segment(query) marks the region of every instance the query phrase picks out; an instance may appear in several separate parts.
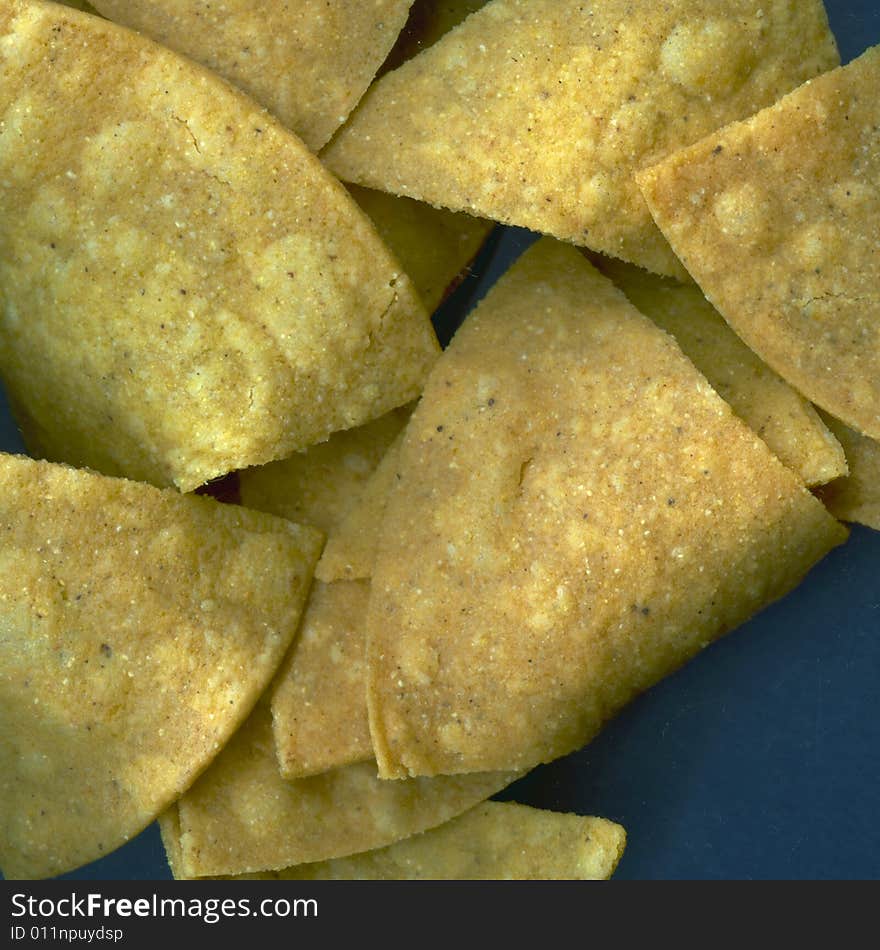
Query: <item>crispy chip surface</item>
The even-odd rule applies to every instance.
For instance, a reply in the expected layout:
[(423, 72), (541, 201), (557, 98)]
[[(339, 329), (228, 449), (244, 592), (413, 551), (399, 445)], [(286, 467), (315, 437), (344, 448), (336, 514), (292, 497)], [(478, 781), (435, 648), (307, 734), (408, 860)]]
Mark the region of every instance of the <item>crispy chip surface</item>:
[(374, 223), (380, 235), (399, 260), (429, 312), (433, 312), (443, 300), (448, 290), (476, 255), (494, 225), (488, 221), (466, 214), (435, 208), (425, 203), (354, 185), (348, 185), (349, 192)]
[(0, 180), (0, 288), (6, 304), (0, 317), (0, 368), (34, 454), (186, 490), (233, 469), (269, 461), (375, 417), (415, 397), (438, 349), (431, 325), (410, 283), (363, 213), (298, 140), (248, 99), (202, 68), (113, 23), (53, 4), (12, 0), (0, 11)]
[(544, 238), (503, 277), (466, 321), (435, 367), (405, 435), (373, 573), (368, 621), (368, 700), (373, 741), (382, 776), (423, 775), (533, 766), (581, 746), (632, 697), (795, 584), (846, 532), (732, 412), (668, 337), (638, 312), (573, 249)]
[(364, 425), (335, 433), (328, 440), (282, 460), (240, 472), (239, 480), (242, 503), (248, 507), (318, 527), (329, 536), (358, 501), (378, 464), (409, 418), (410, 407), (401, 407)]
[(510, 772), (387, 783), (376, 778), (375, 762), (356, 764), (311, 778), (283, 781), (278, 770), (269, 710), (261, 703), (210, 768), (177, 804), (180, 835), (178, 874), (182, 877), (229, 875), (281, 868), (378, 848), (444, 822), (492, 795), (518, 777)]
[(399, 451), (403, 436), (403, 429), (391, 445), (366, 483), (357, 501), (335, 527), (328, 540), (316, 569), (316, 577), (327, 583), (339, 580), (367, 579), (371, 577), (389, 493), (398, 476)]
[(375, 851), (254, 876), (260, 879), (293, 880), (604, 880), (611, 877), (625, 849), (626, 833), (620, 825), (605, 819), (553, 812), (513, 803), (486, 802), (435, 828)]
[(832, 514), (844, 521), (859, 523), (880, 531), (880, 442), (862, 435), (827, 414), (823, 414), (825, 421), (842, 445), (849, 465), (849, 474), (822, 487), (820, 497)]
[(295, 632), (322, 539), (319, 533), (272, 517), (204, 499), (14, 456), (0, 456), (0, 730), (0, 863), (7, 877), (42, 877), (61, 873), (104, 855), (138, 833), (192, 783), (250, 711), (277, 668)]
[(773, 453), (809, 486), (821, 485), (847, 474), (847, 464), (842, 447), (822, 421), (813, 406), (775, 373), (738, 338), (697, 287), (662, 278), (621, 262), (605, 259), (596, 266), (617, 285), (637, 308), (674, 337), (683, 351), (733, 409), (765, 442)]
[(642, 5), (623, 0), (586, 4), (572, 0), (492, 0), (428, 49), (376, 82), (321, 156), (330, 168), (344, 180), (546, 233), (641, 265), (662, 274), (684, 275), (680, 264), (653, 223), (633, 176), (636, 170), (736, 119), (744, 118), (840, 60), (820, 1), (766, 3), (761, 0), (680, 0)]
[(97, 0), (93, 6), (111, 19), (145, 33), (158, 42), (203, 63), (245, 91), (277, 115), (283, 123), (298, 134), (313, 151), (324, 145), (363, 95), (406, 22), (411, 0), (287, 0), (225, 0), (222, 4), (191, 0)]
[(655, 219), (705, 293), (745, 342), (806, 397), (863, 434), (880, 439), (880, 101), (880, 47), (875, 47), (850, 64), (810, 82), (747, 121), (730, 126), (644, 172), (640, 182)]
[(366, 708), (365, 627), (369, 588), (369, 581), (341, 581), (330, 585), (315, 580), (297, 638), (279, 673), (271, 701), (275, 743), (280, 771), (285, 778), (297, 778), (319, 774), (333, 768), (374, 759)]

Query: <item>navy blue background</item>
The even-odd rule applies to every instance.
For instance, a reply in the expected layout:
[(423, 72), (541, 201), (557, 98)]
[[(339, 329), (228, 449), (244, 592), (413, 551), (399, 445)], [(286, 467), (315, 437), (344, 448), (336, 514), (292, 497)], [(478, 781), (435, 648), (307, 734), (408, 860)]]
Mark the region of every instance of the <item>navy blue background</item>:
[[(547, 808), (601, 815), (621, 822), (628, 831), (628, 845), (615, 879), (875, 879), (880, 876), (880, 822), (877, 817), (880, 771), (880, 534), (855, 526), (849, 541), (819, 564), (797, 590), (718, 643), (636, 701), (581, 752), (534, 771), (500, 796)], [(65, 877), (69, 879), (157, 879), (170, 877), (156, 825), (113, 854)], [(441, 334), (447, 332), (534, 236), (515, 229), (499, 229), (470, 278), (443, 309)], [(845, 62), (880, 41), (879, 0), (827, 0), (826, 7)], [(0, 450), (22, 451), (22, 444), (0, 397)]]

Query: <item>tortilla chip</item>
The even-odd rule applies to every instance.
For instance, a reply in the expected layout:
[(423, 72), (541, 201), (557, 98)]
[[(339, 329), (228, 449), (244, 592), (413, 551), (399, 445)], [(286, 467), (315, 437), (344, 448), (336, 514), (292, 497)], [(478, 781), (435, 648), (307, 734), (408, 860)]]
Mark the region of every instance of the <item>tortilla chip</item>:
[(409, 418), (411, 407), (401, 407), (362, 426), (333, 434), (328, 441), (311, 447), (286, 459), (240, 472), (239, 480), (242, 503), (248, 507), (267, 512), (295, 521), (314, 525), (329, 535), (357, 502), (376, 467)]
[(183, 878), (241, 874), (328, 859), (380, 847), (442, 823), (491, 796), (518, 777), (510, 772), (386, 783), (376, 777), (375, 762), (358, 764), (310, 778), (285, 782), (278, 772), (269, 710), (261, 703), (207, 772), (176, 804), (180, 829), (179, 876)]
[(659, 273), (685, 276), (680, 264), (653, 222), (633, 176), (635, 171), (735, 119), (744, 118), (815, 75), (840, 63), (821, 0), (769, 5), (761, 0), (679, 0), (647, 5), (618, 0), (592, 5), (573, 0), (493, 0), (426, 50), (376, 82), (321, 156), (330, 169), (344, 180), (542, 232), (631, 261)]
[(368, 702), (373, 743), (382, 777), (530, 767), (581, 747), (629, 700), (797, 583), (813, 563), (846, 537), (846, 532), (726, 405), (667, 336), (637, 311), (573, 249), (544, 239), (526, 253), (471, 314), (435, 367), (402, 442), (397, 482), (389, 497), (373, 575), (367, 624)]
[(118, 25), (55, 4), (10, 0), (0, 14), (0, 116), (4, 129), (0, 146), (0, 246), (0, 367), (12, 399), (27, 411), (21, 422), (31, 450), (58, 460), (187, 490), (230, 470), (270, 461), (367, 421), (415, 397), (438, 350), (432, 327), (410, 283), (358, 207), (296, 138), (214, 75)]
[(819, 417), (814, 407), (776, 374), (737, 337), (698, 288), (655, 276), (624, 263), (606, 259), (595, 263), (599, 270), (612, 280), (638, 309), (674, 337), (683, 351), (742, 420), (760, 436), (774, 454), (809, 486), (820, 485), (847, 474), (847, 464), (842, 447)]
[(622, 826), (605, 819), (553, 812), (512, 803), (486, 802), (435, 828), (376, 851), (250, 876), (254, 879), (297, 880), (605, 880), (611, 877), (621, 858), (626, 844), (626, 833)]
[(822, 487), (818, 495), (832, 514), (843, 521), (859, 523), (876, 530), (880, 530), (880, 442), (861, 435), (827, 414), (823, 414), (824, 420), (843, 446), (849, 466), (849, 475)]
[(494, 223), (465, 214), (434, 208), (425, 203), (351, 185), (347, 189), (375, 224), (379, 234), (399, 260), (429, 312), (436, 310), (467, 266), (476, 256), (489, 233), (494, 227)]
[(327, 542), (315, 573), (316, 578), (328, 583), (339, 580), (367, 579), (371, 577), (375, 561), (376, 549), (384, 518), (388, 495), (398, 476), (399, 451), (403, 438), (403, 429), (389, 448), (376, 469), (365, 484), (359, 499), (335, 527)]
[(813, 402), (865, 435), (880, 439), (880, 155), (880, 47), (875, 47), (847, 66), (812, 81), (749, 120), (727, 128), (645, 172), (639, 180), (657, 222), (709, 298), (743, 340), (775, 370)]
[(137, 834), (196, 779), (251, 710), (277, 668), (295, 632), (321, 542), (320, 533), (272, 517), (204, 499), (15, 456), (0, 456), (0, 630), (0, 852), (0, 863), (7, 877), (42, 877), (61, 873), (101, 857)]
[(411, 6), (407, 21), (394, 46), (377, 74), (379, 76), (396, 69), (406, 61), (434, 44), (444, 35), (474, 12), (486, 5), (487, 0), (416, 0)]
[(109, 18), (148, 35), (156, 41), (211, 68), (272, 111), (314, 151), (324, 145), (363, 95), (405, 24), (412, 0), (288, 0), (283, 4), (273, 0), (224, 0), (223, 4), (183, 3), (178, 0), (96, 0), (94, 6)]
[(370, 585), (367, 581), (340, 582), (327, 585), (315, 580), (296, 641), (279, 673), (271, 701), (275, 744), (280, 772), (284, 778), (302, 778), (354, 763), (374, 760), (366, 707), (365, 624)]

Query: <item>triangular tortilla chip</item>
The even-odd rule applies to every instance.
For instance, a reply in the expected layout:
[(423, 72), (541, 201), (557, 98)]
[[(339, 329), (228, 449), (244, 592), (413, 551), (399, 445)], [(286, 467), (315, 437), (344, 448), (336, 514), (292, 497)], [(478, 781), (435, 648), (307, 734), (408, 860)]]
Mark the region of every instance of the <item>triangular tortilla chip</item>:
[(329, 536), (358, 501), (377, 466), (408, 420), (411, 411), (410, 407), (401, 407), (364, 425), (335, 433), (325, 442), (311, 447), (286, 459), (243, 471), (238, 474), (242, 502), (245, 506), (318, 527)]
[(359, 425), (415, 397), (438, 349), (431, 325), (408, 279), (361, 211), (302, 144), (254, 103), (202, 68), (109, 21), (54, 4), (12, 0), (0, 11), (0, 119), (5, 127), (0, 152), (0, 240), (0, 369), (14, 401), (28, 413), (21, 421), (33, 453), (186, 491), (219, 474), (284, 456), (344, 428)]
[(376, 851), (250, 876), (251, 879), (292, 880), (604, 880), (611, 877), (625, 850), (626, 834), (622, 826), (605, 819), (553, 812), (513, 803), (485, 802), (444, 824)]
[(316, 570), (316, 577), (327, 583), (339, 580), (367, 579), (371, 577), (376, 553), (376, 549), (389, 493), (397, 477), (400, 445), (403, 439), (403, 429), (386, 452), (379, 464), (365, 484), (358, 500), (335, 527), (327, 542)]
[(842, 445), (849, 465), (849, 476), (838, 479), (821, 488), (819, 496), (832, 514), (844, 521), (858, 523), (880, 531), (880, 442), (861, 435), (827, 414), (822, 414), (825, 421)]
[(276, 752), (281, 773), (286, 778), (300, 778), (354, 763), (374, 760), (366, 706), (365, 630), (369, 581), (344, 581), (326, 585), (315, 580), (297, 638), (279, 672), (271, 700)]
[(429, 312), (436, 310), (456, 281), (474, 258), (495, 223), (464, 214), (436, 208), (425, 203), (350, 184), (348, 191), (375, 224), (379, 234), (399, 260)]
[(142, 32), (162, 44), (208, 66), (270, 109), (314, 151), (324, 145), (363, 95), (406, 22), (411, 0), (286, 0), (226, 0), (222, 3), (187, 3), (180, 0), (95, 0), (94, 7), (111, 19)]
[(697, 287), (662, 278), (621, 262), (606, 259), (595, 262), (598, 269), (613, 281), (636, 307), (674, 337), (683, 351), (731, 407), (763, 440), (774, 454), (809, 486), (824, 484), (847, 473), (847, 464), (842, 447), (822, 421), (813, 406), (775, 373), (738, 338)]
[(385, 783), (377, 778), (375, 763), (358, 764), (310, 778), (286, 782), (278, 773), (269, 710), (261, 703), (209, 769), (174, 807), (178, 810), (180, 846), (176, 856), (179, 877), (230, 875), (274, 869), (375, 849), (447, 821), (500, 790), (518, 776), (509, 772)]
[(62, 873), (104, 855), (138, 833), (191, 784), (245, 718), (274, 673), (295, 632), (322, 539), (319, 533), (272, 517), (204, 499), (13, 456), (0, 456), (0, 735), (0, 863), (7, 877), (40, 877)]
[(723, 402), (668, 336), (637, 311), (572, 248), (544, 239), (526, 253), (469, 316), (437, 364), (407, 428), (373, 573), (368, 620), (368, 702), (374, 747), (383, 777), (531, 767), (581, 747), (630, 699), (797, 583), (813, 563), (847, 536), (845, 531)]
[(376, 82), (322, 154), (327, 166), (344, 180), (542, 232), (622, 258), (663, 274), (684, 275), (681, 265), (653, 223), (633, 176), (636, 170), (736, 119), (743, 118), (840, 61), (821, 0), (769, 5), (761, 0), (676, 0), (648, 5), (616, 0), (591, 5), (574, 0), (492, 0), (428, 49)]
[(847, 66), (812, 81), (749, 120), (731, 126), (646, 171), (639, 180), (654, 217), (707, 296), (750, 347), (806, 397), (861, 433), (880, 440), (880, 123), (880, 47), (875, 47)]

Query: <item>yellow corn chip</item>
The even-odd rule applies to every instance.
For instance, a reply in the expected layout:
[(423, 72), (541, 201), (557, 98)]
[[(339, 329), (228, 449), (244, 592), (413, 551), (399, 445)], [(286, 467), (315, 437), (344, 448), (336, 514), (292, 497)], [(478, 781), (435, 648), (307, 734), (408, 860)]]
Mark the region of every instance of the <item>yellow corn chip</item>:
[(394, 46), (379, 71), (378, 76), (397, 68), (404, 62), (435, 43), (444, 35), (474, 12), (486, 5), (487, 0), (416, 0), (411, 6), (407, 21)]
[(184, 2), (180, 0), (96, 0), (94, 6), (109, 18), (147, 34), (160, 43), (208, 66), (270, 109), (314, 151), (324, 145), (363, 95), (405, 24), (411, 0), (286, 0), (226, 0), (222, 3)]
[(822, 421), (813, 406), (776, 374), (739, 339), (696, 287), (676, 283), (623, 263), (606, 259), (595, 263), (601, 272), (613, 280), (637, 308), (674, 337), (684, 352), (741, 419), (757, 433), (780, 460), (799, 475), (808, 487), (823, 484), (847, 474), (847, 464), (842, 447)]
[(238, 874), (274, 869), (375, 849), (442, 823), (487, 798), (514, 780), (516, 774), (498, 773), (386, 783), (376, 778), (375, 763), (363, 763), (297, 781), (283, 781), (278, 771), (269, 712), (261, 703), (206, 773), (177, 803), (180, 838), (179, 852), (174, 851), (178, 875), (183, 878)]
[(376, 553), (376, 549), (389, 493), (397, 476), (399, 460), (399, 448), (404, 435), (401, 431), (365, 484), (359, 499), (335, 527), (327, 542), (315, 573), (316, 578), (328, 583), (339, 580), (367, 579), (371, 577)]
[(610, 878), (621, 858), (626, 844), (625, 829), (607, 819), (552, 812), (513, 803), (485, 802), (444, 824), (376, 851), (250, 876), (254, 879), (296, 880), (604, 880)]
[(433, 312), (443, 300), (448, 290), (471, 262), (493, 227), (493, 223), (465, 214), (434, 208), (424, 203), (351, 184), (348, 191), (374, 223), (380, 235), (399, 260), (429, 312)]
[(327, 585), (315, 580), (296, 641), (278, 675), (271, 701), (275, 744), (281, 775), (286, 778), (300, 778), (354, 763), (374, 760), (366, 708), (365, 626), (369, 589), (368, 581), (343, 581)]
[(681, 266), (653, 222), (635, 181), (633, 172), (731, 121), (748, 116), (811, 77), (840, 62), (821, 0), (768, 4), (762, 0), (681, 0), (643, 5), (621, 0), (592, 4), (571, 0), (492, 0), (426, 50), (374, 84), (322, 155), (329, 168), (345, 180), (502, 222), (521, 225), (634, 262), (660, 273), (684, 276)]
[(847, 536), (845, 531), (731, 411), (668, 336), (639, 313), (573, 249), (544, 238), (506, 274), (466, 321), (433, 370), (401, 445), (398, 481), (390, 494), (373, 574), (367, 625), (368, 701), (373, 743), (383, 778), (529, 767), (577, 749), (629, 700), (798, 582), (813, 563)]
[(106, 854), (139, 832), (191, 784), (245, 718), (274, 673), (295, 632), (321, 542), (319, 532), (234, 506), (14, 456), (0, 456), (0, 735), (0, 863), (7, 877), (41, 877), (62, 873)]
[(731, 126), (668, 159), (643, 174), (639, 181), (657, 222), (708, 297), (747, 344), (775, 370), (813, 402), (865, 435), (880, 439), (880, 100), (880, 47), (875, 47), (848, 65), (812, 81), (749, 120)]
[(409, 418), (410, 407), (401, 407), (362, 426), (334, 433), (327, 442), (312, 446), (286, 459), (240, 472), (238, 476), (242, 503), (248, 507), (267, 512), (295, 521), (314, 525), (329, 535), (357, 502), (376, 467)]
[(358, 207), (299, 141), (246, 98), (204, 69), (113, 23), (53, 4), (11, 0), (0, 10), (0, 181), (0, 290), (6, 303), (0, 316), (0, 367), (12, 399), (26, 413), (21, 420), (30, 450), (48, 457), (186, 490), (225, 472), (278, 458), (327, 437), (334, 431), (359, 425), (415, 397), (438, 350), (432, 327), (410, 283)]
[(822, 414), (825, 421), (842, 445), (849, 465), (849, 475), (822, 487), (819, 496), (832, 513), (843, 521), (859, 523), (880, 531), (880, 442), (861, 435), (827, 414)]

